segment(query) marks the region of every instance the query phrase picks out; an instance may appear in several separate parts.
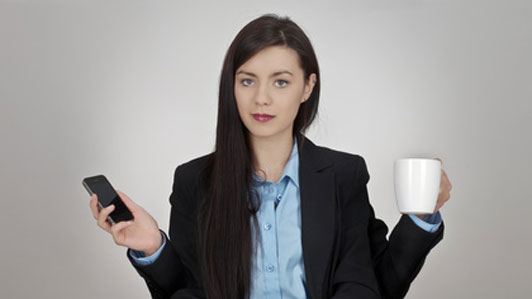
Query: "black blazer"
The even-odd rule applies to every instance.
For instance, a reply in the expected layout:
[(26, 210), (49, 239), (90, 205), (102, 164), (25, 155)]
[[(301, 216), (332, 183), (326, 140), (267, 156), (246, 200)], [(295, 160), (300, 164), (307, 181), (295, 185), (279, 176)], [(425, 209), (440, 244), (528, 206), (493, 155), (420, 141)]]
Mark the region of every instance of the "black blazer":
[[(370, 178), (363, 157), (318, 146), (306, 138), (299, 146), (299, 175), (300, 185), (303, 257), (305, 269), (307, 294), (308, 298), (404, 298), (411, 283), (419, 272), (429, 251), (443, 238), (444, 223), (436, 232), (430, 233), (417, 226), (407, 215), (402, 215), (387, 241), (388, 228), (384, 222), (375, 218), (374, 211), (369, 202), (366, 184)], [(173, 190), (170, 197), (171, 209), (169, 239), (160, 256), (152, 265), (138, 266), (130, 259), (133, 265), (145, 280), (153, 298), (206, 298), (202, 290), (196, 242), (197, 230), (196, 211), (200, 197), (199, 174), (208, 157), (208, 154), (178, 166), (175, 172)]]

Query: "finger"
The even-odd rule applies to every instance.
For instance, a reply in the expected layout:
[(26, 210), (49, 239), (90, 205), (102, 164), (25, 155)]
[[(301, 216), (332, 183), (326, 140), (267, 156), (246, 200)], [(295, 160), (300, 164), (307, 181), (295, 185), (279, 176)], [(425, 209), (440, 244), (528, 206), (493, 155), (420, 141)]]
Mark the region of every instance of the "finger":
[(106, 231), (110, 233), (111, 233), (111, 225), (107, 220), (107, 219), (109, 215), (114, 209), (114, 205), (111, 205), (101, 210), (99, 215), (98, 218), (98, 226), (99, 226)]
[(436, 206), (435, 212), (437, 212), (445, 203), (449, 198), (451, 196), (447, 193), (445, 193), (440, 196), (439, 196), (437, 201)]
[(93, 194), (92, 198), (89, 202), (90, 208), (94, 218), (95, 219), (97, 220), (98, 218), (99, 212), (98, 207), (98, 203), (97, 198), (95, 194)]
[(450, 199), (450, 193), (446, 191), (444, 191), (439, 197), (437, 202), (443, 205), (444, 203)]
[(439, 195), (436, 205), (436, 209), (435, 207), (434, 213), (438, 211), (450, 198), (450, 194), (447, 192), (443, 192), (445, 193), (440, 194), (440, 197)]
[(113, 235), (114, 236), (121, 232), (123, 229), (129, 226), (134, 222), (130, 221), (120, 221), (111, 227), (111, 231)]
[(448, 190), (450, 191), (452, 189), (452, 185), (449, 179), (448, 178), (447, 174), (444, 171), (442, 174), (447, 186)]
[(125, 194), (118, 190), (115, 190), (122, 200), (128, 209), (132, 212), (138, 209), (140, 207), (135, 203)]
[(446, 173), (442, 168), (441, 173), (441, 175), (439, 191), (440, 193), (445, 190), (450, 190), (450, 182), (446, 174)]
[(122, 221), (117, 223), (111, 227), (111, 233), (116, 244), (119, 245), (124, 245), (123, 242), (124, 241), (122, 236), (124, 235), (122, 233), (124, 229), (125, 229), (133, 223), (132, 221)]
[(439, 193), (441, 193), (445, 191), (449, 191), (450, 190), (449, 187), (450, 183), (446, 174), (442, 169), (441, 175), (439, 191)]
[(441, 163), (443, 167), (443, 161), (438, 157), (432, 159), (437, 160), (441, 162)]

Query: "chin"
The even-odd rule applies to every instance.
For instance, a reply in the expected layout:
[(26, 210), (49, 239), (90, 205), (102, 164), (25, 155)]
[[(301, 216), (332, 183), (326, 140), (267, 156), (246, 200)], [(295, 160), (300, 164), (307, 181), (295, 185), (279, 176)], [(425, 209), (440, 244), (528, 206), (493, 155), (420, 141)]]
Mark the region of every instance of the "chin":
[(248, 129), (248, 134), (253, 137), (256, 138), (262, 138), (266, 139), (284, 135), (284, 130), (280, 130), (279, 128), (254, 128), (251, 130)]
[(260, 133), (250, 132), (249, 131), (249, 135), (255, 138), (269, 138), (273, 136), (275, 136), (275, 134)]
[(257, 138), (270, 138), (280, 133), (272, 130), (257, 129), (249, 130), (248, 128), (248, 131), (249, 135), (254, 137)]

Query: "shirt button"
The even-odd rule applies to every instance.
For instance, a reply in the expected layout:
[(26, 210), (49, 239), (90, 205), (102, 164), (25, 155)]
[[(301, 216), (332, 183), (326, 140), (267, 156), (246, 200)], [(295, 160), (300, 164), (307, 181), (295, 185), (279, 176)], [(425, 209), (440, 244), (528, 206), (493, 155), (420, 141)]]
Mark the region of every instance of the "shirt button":
[(275, 268), (273, 265), (270, 264), (266, 266), (266, 271), (269, 272), (273, 272)]
[(268, 231), (271, 229), (272, 225), (270, 223), (266, 223), (264, 226), (264, 228), (267, 232)]
[(283, 195), (278, 194), (280, 195), (277, 195), (277, 200), (281, 200), (282, 196)]

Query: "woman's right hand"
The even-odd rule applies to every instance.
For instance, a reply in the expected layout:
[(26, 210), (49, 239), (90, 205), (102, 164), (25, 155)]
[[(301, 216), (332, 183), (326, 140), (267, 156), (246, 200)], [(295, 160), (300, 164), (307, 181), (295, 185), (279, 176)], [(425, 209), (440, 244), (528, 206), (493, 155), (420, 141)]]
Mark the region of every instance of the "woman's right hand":
[(108, 215), (115, 209), (114, 204), (100, 210), (98, 210), (98, 206), (97, 195), (93, 194), (90, 203), (90, 207), (99, 227), (111, 234), (116, 244), (122, 246), (135, 250), (144, 252), (148, 257), (156, 252), (163, 244), (163, 239), (158, 227), (158, 225), (154, 218), (141, 207), (134, 203), (128, 196), (117, 190), (116, 191), (126, 206), (131, 212), (134, 218), (133, 220), (119, 222), (112, 225), (107, 219)]

